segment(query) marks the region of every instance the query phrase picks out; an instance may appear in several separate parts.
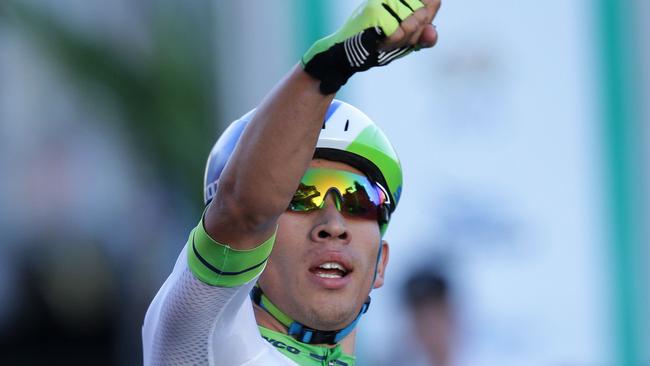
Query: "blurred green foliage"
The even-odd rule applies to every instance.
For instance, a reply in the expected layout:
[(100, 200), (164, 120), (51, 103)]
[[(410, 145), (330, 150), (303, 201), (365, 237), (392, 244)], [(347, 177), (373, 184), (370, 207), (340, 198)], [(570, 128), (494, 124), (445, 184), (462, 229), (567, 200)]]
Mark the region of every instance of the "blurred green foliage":
[(122, 118), (116, 120), (123, 125), (117, 126), (127, 133), (136, 152), (166, 188), (170, 188), (194, 202), (202, 202), (201, 183), (205, 158), (217, 134), (215, 127), (216, 94), (215, 65), (214, 14), (211, 2), (196, 2), (189, 6), (168, 1), (133, 4), (135, 14), (139, 16), (147, 43), (144, 47), (134, 47), (132, 42), (121, 43), (104, 36), (107, 32), (83, 32), (70, 26), (60, 14), (54, 14), (37, 2), (5, 1), (0, 7), (0, 20), (4, 25), (29, 35), (40, 49), (45, 50), (77, 83), (80, 88), (86, 87), (99, 88), (98, 94), (110, 99), (111, 104), (116, 106)]

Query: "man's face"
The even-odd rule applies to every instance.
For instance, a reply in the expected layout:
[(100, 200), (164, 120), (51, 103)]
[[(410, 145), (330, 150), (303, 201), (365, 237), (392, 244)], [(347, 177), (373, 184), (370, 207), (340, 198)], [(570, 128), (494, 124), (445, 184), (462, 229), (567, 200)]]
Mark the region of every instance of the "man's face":
[[(388, 244), (383, 242), (382, 256), (377, 269), (377, 277), (373, 283), (373, 279), (381, 237), (377, 221), (343, 216), (336, 208), (333, 195), (328, 194), (324, 208), (308, 212), (286, 212), (280, 217), (276, 243), (265, 270), (259, 281), (261, 288), (272, 302), (293, 319), (316, 329), (329, 330), (336, 330), (344, 327), (355, 319), (371, 288), (377, 288), (383, 285), (384, 272), (388, 259)], [(363, 174), (356, 169), (342, 163), (319, 159), (315, 159), (310, 163), (310, 167), (337, 169)], [(335, 263), (344, 267), (345, 271), (341, 272), (330, 265), (325, 263)]]

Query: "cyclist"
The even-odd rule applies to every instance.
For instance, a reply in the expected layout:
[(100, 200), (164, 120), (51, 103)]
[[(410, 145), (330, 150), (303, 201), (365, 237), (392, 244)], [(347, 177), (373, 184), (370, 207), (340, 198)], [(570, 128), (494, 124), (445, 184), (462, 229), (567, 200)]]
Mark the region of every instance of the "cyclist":
[(217, 141), (208, 159), (204, 184), (206, 211), (182, 251), (171, 274), (150, 305), (143, 326), (144, 364), (278, 365), (354, 365), (355, 326), (370, 304), (370, 289), (382, 287), (389, 254), (388, 244), (381, 239), (400, 197), (402, 180), (401, 168), (394, 150), (380, 129), (358, 109), (334, 99), (335, 93), (354, 73), (385, 65), (415, 49), (431, 47), (437, 42), (437, 33), (431, 23), (440, 6), (439, 0), (368, 0), (361, 5), (337, 32), (316, 42), (306, 53), (300, 62), (265, 98), (258, 107), (231, 124)]

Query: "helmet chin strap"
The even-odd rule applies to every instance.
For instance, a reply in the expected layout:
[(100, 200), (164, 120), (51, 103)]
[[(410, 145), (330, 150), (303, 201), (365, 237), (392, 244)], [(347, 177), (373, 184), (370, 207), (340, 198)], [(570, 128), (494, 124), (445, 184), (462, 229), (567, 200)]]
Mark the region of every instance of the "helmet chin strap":
[[(355, 327), (363, 314), (366, 313), (370, 305), (371, 300), (370, 295), (362, 306), (357, 316), (352, 322), (342, 329), (331, 331), (327, 331), (310, 328), (303, 324), (293, 320), (270, 301), (264, 294), (257, 283), (251, 291), (250, 295), (253, 302), (259, 306), (281, 323), (288, 329), (288, 334), (301, 342), (311, 344), (328, 344), (333, 345), (338, 343), (344, 339)], [(382, 249), (382, 244), (380, 241), (373, 279), (371, 286), (371, 290), (377, 275), (379, 261), (381, 257)]]

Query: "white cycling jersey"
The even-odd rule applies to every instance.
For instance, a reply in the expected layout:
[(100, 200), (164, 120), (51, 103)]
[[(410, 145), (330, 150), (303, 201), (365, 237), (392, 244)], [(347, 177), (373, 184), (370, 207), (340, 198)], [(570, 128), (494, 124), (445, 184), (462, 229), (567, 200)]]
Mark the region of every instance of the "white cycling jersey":
[(354, 362), (354, 357), (342, 353), (340, 346), (329, 348), (304, 344), (287, 336), (258, 326), (254, 317), (253, 306), (249, 294), (257, 279), (263, 270), (274, 243), (274, 236), (255, 249), (244, 251), (238, 251), (214, 241), (206, 234), (202, 222), (191, 232), (188, 242), (180, 253), (173, 270), (153, 300), (146, 314), (142, 331), (144, 365), (206, 365), (225, 366), (252, 365), (267, 366), (308, 365), (351, 366)]

